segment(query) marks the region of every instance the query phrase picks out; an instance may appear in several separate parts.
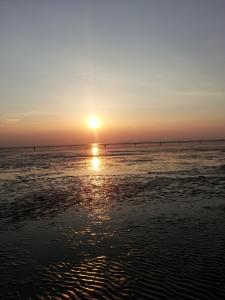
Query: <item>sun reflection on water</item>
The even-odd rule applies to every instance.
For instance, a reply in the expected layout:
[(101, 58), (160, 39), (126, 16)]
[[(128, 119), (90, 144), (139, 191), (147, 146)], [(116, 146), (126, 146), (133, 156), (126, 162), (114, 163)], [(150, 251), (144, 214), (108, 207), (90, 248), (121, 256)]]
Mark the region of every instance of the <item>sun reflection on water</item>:
[(88, 204), (89, 212), (89, 216), (93, 224), (102, 224), (102, 223), (110, 220), (111, 219), (109, 215), (108, 214), (109, 204), (108, 197), (106, 197), (107, 193), (107, 190), (105, 184), (104, 185), (105, 179), (101, 176), (99, 176), (100, 171), (102, 170), (103, 164), (102, 158), (99, 154), (100, 150), (98, 146), (98, 144), (93, 144), (90, 151), (92, 156), (91, 157), (89, 162), (89, 166), (95, 176), (91, 176), (89, 184), (90, 189), (91, 193), (91, 199), (89, 199)]
[(91, 151), (92, 151), (92, 155), (95, 156), (97, 156), (99, 151), (98, 146), (97, 145), (93, 145)]
[(99, 171), (100, 169), (101, 162), (100, 161), (99, 157), (95, 157), (97, 156), (93, 157), (92, 158), (91, 162), (92, 166), (92, 170), (95, 171)]
[(91, 169), (96, 172), (101, 170), (101, 160), (99, 156), (98, 157), (99, 151), (99, 149), (97, 144), (93, 144), (91, 150), (92, 155), (90, 165), (91, 165)]

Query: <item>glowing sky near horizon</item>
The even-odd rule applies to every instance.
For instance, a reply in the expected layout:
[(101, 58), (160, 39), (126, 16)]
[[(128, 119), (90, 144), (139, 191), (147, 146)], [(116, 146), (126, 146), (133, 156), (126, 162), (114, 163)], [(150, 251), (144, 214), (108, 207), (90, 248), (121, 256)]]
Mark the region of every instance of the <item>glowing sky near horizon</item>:
[[(225, 0), (123, 0), (119, 1), (101, 0), (63, 0), (47, 0), (43, 1), (25, 0), (0, 0), (0, 146), (34, 144), (99, 142), (177, 138), (225, 138)], [(90, 130), (85, 122), (90, 114), (101, 117), (102, 125), (97, 134)]]

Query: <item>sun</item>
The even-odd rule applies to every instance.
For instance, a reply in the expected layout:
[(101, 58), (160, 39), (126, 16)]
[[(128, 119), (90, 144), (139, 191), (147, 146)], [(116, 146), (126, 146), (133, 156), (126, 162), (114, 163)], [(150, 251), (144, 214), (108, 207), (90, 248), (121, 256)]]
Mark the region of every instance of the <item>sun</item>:
[(97, 117), (93, 117), (95, 116), (91, 117), (88, 119), (88, 124), (89, 128), (94, 129), (98, 129), (100, 126), (100, 119)]

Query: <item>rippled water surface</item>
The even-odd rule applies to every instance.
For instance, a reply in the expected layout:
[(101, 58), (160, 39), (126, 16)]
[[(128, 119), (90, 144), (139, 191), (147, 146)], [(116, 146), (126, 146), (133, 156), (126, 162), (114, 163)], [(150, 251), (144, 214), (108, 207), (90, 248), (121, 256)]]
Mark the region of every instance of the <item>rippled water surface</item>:
[(34, 152), (22, 150), (0, 150), (0, 299), (186, 299), (225, 299), (225, 144), (221, 143), (200, 144), (171, 145), (156, 147), (98, 148), (97, 144), (88, 149), (40, 149)]

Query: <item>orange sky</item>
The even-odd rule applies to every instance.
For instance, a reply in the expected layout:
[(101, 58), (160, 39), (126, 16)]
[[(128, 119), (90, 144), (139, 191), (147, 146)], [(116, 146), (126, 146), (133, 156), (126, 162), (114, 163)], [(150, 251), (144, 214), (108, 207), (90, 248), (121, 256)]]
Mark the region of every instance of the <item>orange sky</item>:
[[(224, 33), (225, 23), (225, 1), (200, 0), (196, 1), (105, 1), (97, 0), (57, 1), (47, 0), (43, 1), (0, 1), (0, 146), (59, 144), (74, 144), (94, 142), (103, 142), (181, 139), (200, 139), (225, 138), (225, 37)], [(87, 126), (87, 117), (92, 114), (97, 115), (103, 121), (97, 136)]]
[(94, 130), (88, 127), (87, 122), (80, 125), (73, 124), (72, 126), (70, 122), (60, 122), (60, 120), (56, 123), (43, 123), (41, 126), (33, 123), (31, 127), (27, 124), (8, 124), (0, 128), (0, 134), (1, 146), (20, 146), (60, 144), (74, 144), (100, 142), (112, 142), (135, 141), (167, 140), (174, 139), (180, 140), (185, 139), (206, 139), (221, 138), (225, 130), (225, 126), (222, 120), (210, 121), (202, 119), (190, 122), (186, 121), (171, 120), (171, 121), (153, 121), (148, 124), (139, 124), (131, 123), (127, 126), (118, 123), (117, 125), (112, 124), (102, 123), (101, 127), (97, 130)]

